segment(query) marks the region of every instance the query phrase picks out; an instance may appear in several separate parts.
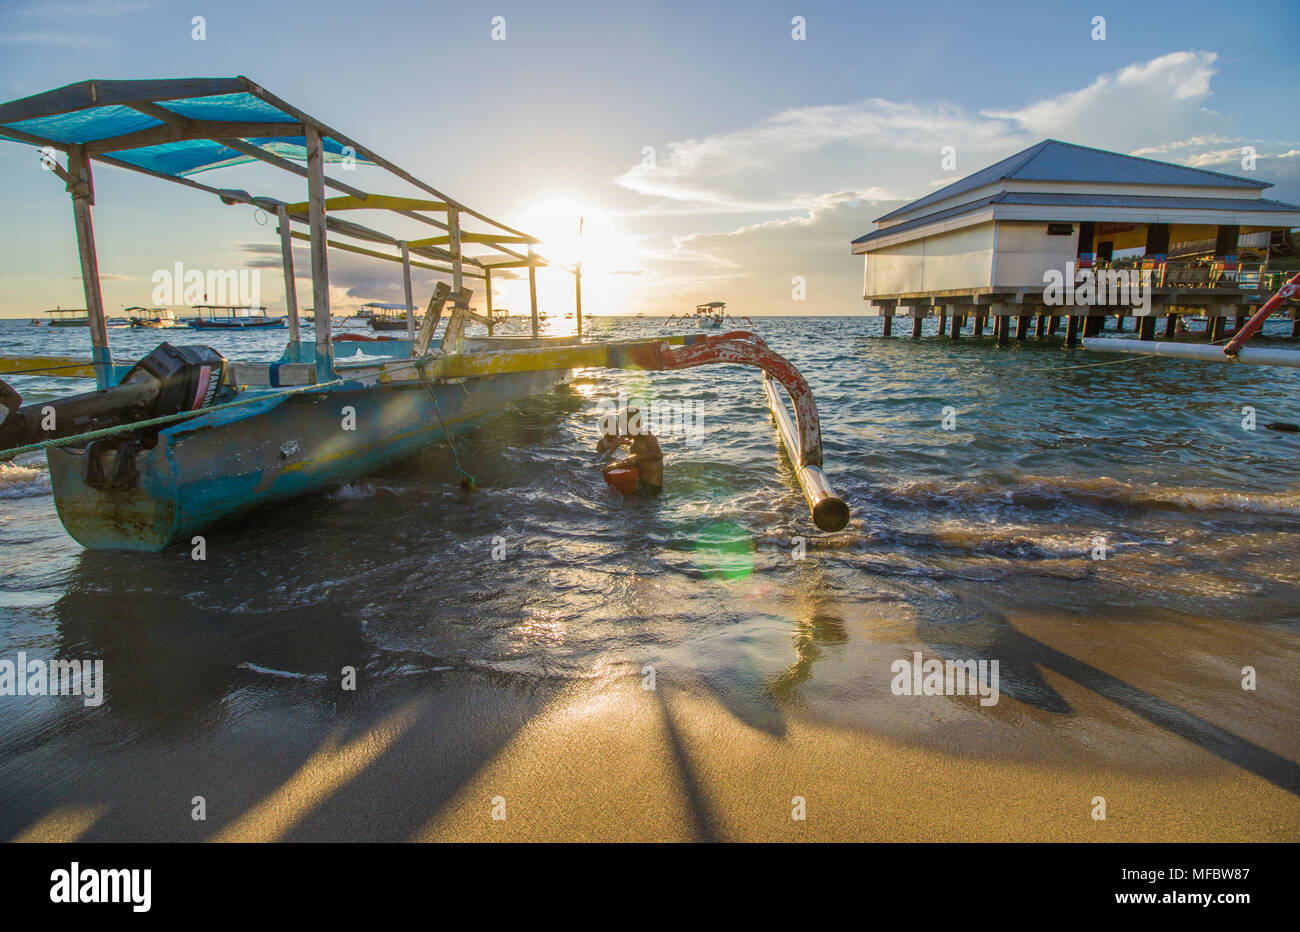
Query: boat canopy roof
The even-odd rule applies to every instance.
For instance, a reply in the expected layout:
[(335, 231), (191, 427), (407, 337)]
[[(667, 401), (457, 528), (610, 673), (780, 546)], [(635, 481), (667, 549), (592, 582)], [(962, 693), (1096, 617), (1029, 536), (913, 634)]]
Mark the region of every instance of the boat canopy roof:
[(287, 158), (305, 160), (304, 121), (320, 129), (327, 161), (355, 155), (360, 162), (370, 162), (358, 153), (344, 151), (345, 143), (332, 136), (327, 129), (243, 77), (167, 80), (86, 81), (0, 105), (0, 136), (60, 148), (81, 144), (102, 161), (176, 178), (257, 159), (223, 140), (242, 140)]
[(368, 302), (360, 306), (364, 308), (407, 311), (407, 306), (404, 304), (396, 303)]
[(716, 301), (703, 304), (697, 305), (697, 310), (714, 309), (720, 309), (725, 307), (725, 302)]
[(80, 315), (85, 315), (88, 313), (86, 309), (50, 309), (45, 311), (44, 313), (52, 315), (67, 315), (71, 314)]
[[(375, 166), (428, 195), (419, 198), (373, 193), (326, 175), (323, 184), (343, 194), (326, 200), (328, 233), (365, 241), (366, 248), (331, 238), (329, 246), (400, 263), (403, 243), (418, 267), (445, 273), (464, 262), (466, 275), (482, 278), (489, 267), (523, 268), (551, 264), (531, 249), (539, 240), (460, 203), (351, 138), (289, 104), (246, 77), (192, 78), (160, 80), (89, 80), (0, 104), (0, 138), (57, 150), (175, 182), (219, 196), (226, 204), (249, 204), (274, 214), (284, 211), (292, 224), (308, 225), (308, 205), (206, 184), (191, 177), (211, 170), (257, 160), (304, 177), (309, 132), (319, 137), (325, 160)], [(352, 210), (383, 211), (434, 226), (436, 235), (413, 240), (332, 215)], [(460, 244), (487, 246), (488, 253), (474, 256), (460, 250)], [(472, 217), (491, 229), (477, 232), (463, 227)], [(307, 233), (293, 232), (294, 238), (307, 239)], [(55, 170), (66, 180), (66, 173), (56, 165)]]

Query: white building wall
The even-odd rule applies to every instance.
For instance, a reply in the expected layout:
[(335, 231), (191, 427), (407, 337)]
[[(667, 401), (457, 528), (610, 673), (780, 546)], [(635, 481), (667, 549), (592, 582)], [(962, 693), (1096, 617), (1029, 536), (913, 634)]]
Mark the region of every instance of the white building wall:
[(994, 236), (994, 223), (987, 223), (883, 248), (865, 255), (864, 297), (910, 293), (988, 287), (991, 283)]
[(1074, 223), (1075, 231), (1073, 235), (1047, 236), (1048, 223), (1039, 221), (998, 221), (997, 226), (997, 245), (993, 285), (997, 287), (1042, 286), (1044, 272), (1052, 268), (1059, 269), (1064, 274), (1066, 263), (1074, 260), (1077, 254), (1078, 224)]

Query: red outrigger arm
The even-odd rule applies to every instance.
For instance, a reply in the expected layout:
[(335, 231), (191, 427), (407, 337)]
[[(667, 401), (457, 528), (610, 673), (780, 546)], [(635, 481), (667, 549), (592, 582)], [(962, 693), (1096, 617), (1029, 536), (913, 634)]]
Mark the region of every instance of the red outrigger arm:
[(1296, 273), (1288, 280), (1249, 320), (1224, 348), (1225, 355), (1235, 357), (1244, 345), (1263, 325), (1267, 318), (1277, 311), (1288, 299), (1300, 295), (1300, 273)]
[(658, 348), (660, 368), (667, 370), (689, 368), (711, 364), (734, 364), (755, 366), (767, 373), (787, 390), (793, 402), (799, 434), (798, 466), (822, 466), (822, 446), (819, 417), (814, 397), (806, 380), (793, 364), (771, 350), (761, 338), (749, 331), (732, 331), (719, 335), (699, 338), (692, 344), (674, 347), (668, 344), (660, 344)]
[[(675, 346), (665, 343), (624, 346), (618, 354), (611, 353), (611, 364), (620, 367), (627, 364), (640, 368), (670, 370), (683, 369), (712, 364), (733, 364), (754, 366), (764, 371), (770, 379), (763, 383), (783, 443), (794, 462), (796, 476), (811, 508), (815, 524), (822, 530), (837, 531), (846, 526), (850, 517), (850, 508), (831, 488), (822, 470), (822, 445), (819, 418), (816, 403), (808, 383), (794, 365), (768, 348), (761, 338), (749, 331), (731, 331), (720, 335), (700, 337), (685, 345)], [(771, 388), (771, 381), (778, 382), (789, 394), (795, 410), (795, 425), (791, 424), (783, 402)]]

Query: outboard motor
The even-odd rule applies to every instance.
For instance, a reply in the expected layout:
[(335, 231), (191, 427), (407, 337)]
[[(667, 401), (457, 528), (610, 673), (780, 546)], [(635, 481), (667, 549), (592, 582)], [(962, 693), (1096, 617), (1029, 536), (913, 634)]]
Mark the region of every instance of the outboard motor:
[[(0, 379), (0, 457), (7, 449), (56, 438), (188, 411), (195, 411), (213, 404), (224, 387), (227, 360), (218, 352), (207, 346), (173, 346), (165, 341), (137, 363), (115, 387), (22, 406), (20, 395)], [(157, 434), (156, 428), (151, 435), (129, 441), (131, 447), (152, 446)], [(121, 445), (126, 435), (97, 441)]]

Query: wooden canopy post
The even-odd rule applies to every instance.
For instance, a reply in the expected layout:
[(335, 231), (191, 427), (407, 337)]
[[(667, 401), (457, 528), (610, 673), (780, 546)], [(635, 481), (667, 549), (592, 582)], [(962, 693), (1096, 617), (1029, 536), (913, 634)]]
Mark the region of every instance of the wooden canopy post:
[(323, 160), (324, 155), (320, 133), (313, 125), (307, 123), (304, 127), (308, 174), (308, 206), (311, 252), (317, 375), (320, 382), (332, 379), (330, 298), (329, 293)]
[(581, 292), (582, 266), (580, 262), (575, 264), (575, 296), (576, 316), (577, 334), (580, 339), (582, 335), (582, 307)]
[(536, 287), (535, 260), (531, 244), (528, 248), (528, 265), (530, 300), (532, 332), (532, 338), (535, 340), (539, 338), (539, 322)]
[(97, 386), (101, 390), (112, 386), (114, 373), (104, 314), (91, 212), (94, 201), (93, 179), (89, 160), (82, 145), (72, 145), (68, 151), (68, 188), (73, 200), (74, 217), (82, 279), (92, 345), (92, 360)]
[(487, 327), (489, 336), (493, 335), (494, 325), (491, 272), (491, 267), (485, 267), (486, 293), (486, 311), (488, 320)]
[(416, 336), (416, 324), (415, 324), (409, 249), (407, 242), (403, 240), (398, 243), (401, 255), (407, 330), (408, 339), (414, 341)]
[(459, 210), (449, 205), (448, 211), (449, 245), (452, 256), (452, 285), (454, 306), (465, 306), (461, 295), (463, 282), (463, 264), (459, 218)]
[(285, 297), (289, 328), (289, 339), (296, 353), (296, 345), (300, 339), (300, 324), (296, 294), (296, 284), (292, 250), (292, 232), (286, 205), (281, 203), (277, 208), (283, 271), (285, 283)]

